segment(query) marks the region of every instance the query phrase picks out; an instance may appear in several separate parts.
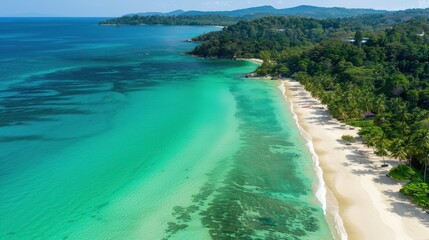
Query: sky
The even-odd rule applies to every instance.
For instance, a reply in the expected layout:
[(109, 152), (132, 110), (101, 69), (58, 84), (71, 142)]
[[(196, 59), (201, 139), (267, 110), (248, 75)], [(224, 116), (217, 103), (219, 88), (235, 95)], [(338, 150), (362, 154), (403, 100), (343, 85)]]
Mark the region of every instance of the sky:
[(302, 5), (309, 5), (325, 7), (367, 8), (391, 10), (398, 10), (412, 8), (429, 8), (429, 0), (340, 0), (274, 0), (182, 0), (178, 1), (168, 0), (69, 0), (65, 1), (59, 0), (1, 0), (0, 16), (6, 17), (19, 16), (17, 17), (30, 16), (74, 16), (78, 17), (91, 16), (114, 17), (123, 15), (129, 13), (146, 12), (150, 11), (165, 12), (181, 9), (186, 10), (202, 10), (206, 11), (223, 10), (230, 10), (267, 5), (271, 5), (277, 8), (287, 8)]

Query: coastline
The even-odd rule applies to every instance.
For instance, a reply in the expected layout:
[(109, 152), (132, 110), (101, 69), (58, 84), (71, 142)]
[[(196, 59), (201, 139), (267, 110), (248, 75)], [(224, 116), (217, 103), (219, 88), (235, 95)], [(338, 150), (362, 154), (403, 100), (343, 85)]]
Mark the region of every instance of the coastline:
[(240, 60), (249, 61), (256, 64), (261, 65), (263, 62), (263, 60), (255, 58), (238, 58), (235, 60)]
[(312, 156), (312, 160), (314, 165), (314, 170), (318, 180), (318, 185), (315, 191), (316, 197), (319, 201), (321, 205), (324, 212), (325, 217), (330, 227), (332, 233), (335, 239), (345, 240), (349, 238), (345, 229), (343, 221), (339, 214), (338, 203), (332, 193), (327, 187), (323, 177), (323, 171), (320, 166), (320, 161), (315, 149), (313, 142), (312, 136), (300, 125), (300, 121), (294, 109), (294, 102), (289, 101), (286, 92), (286, 88), (284, 84), (280, 84), (279, 88), (285, 100), (289, 105), (290, 110), (293, 115), (294, 120), (296, 125), (300, 131), (301, 135), (306, 141), (306, 145)]
[[(350, 146), (345, 145), (341, 140), (342, 135), (358, 136), (358, 128), (343, 127), (338, 121), (334, 120), (325, 108), (305, 90), (303, 86), (294, 80), (288, 79), (282, 81), (280, 87), (289, 106), (291, 111), (295, 114), (298, 127), (302, 128), (304, 138), (309, 141), (309, 147), (311, 152), (313, 147), (317, 159), (313, 159), (318, 177), (322, 186), (316, 191), (316, 195), (325, 194), (327, 203), (320, 202), (327, 212), (327, 219), (333, 226), (341, 239), (429, 239), (429, 218), (425, 212), (408, 201), (406, 197), (399, 193), (402, 184), (386, 176), (387, 171), (391, 168), (381, 168), (382, 160), (374, 155), (371, 149), (364, 147), (361, 142), (357, 142)], [(398, 164), (398, 160), (386, 160), (390, 166)]]

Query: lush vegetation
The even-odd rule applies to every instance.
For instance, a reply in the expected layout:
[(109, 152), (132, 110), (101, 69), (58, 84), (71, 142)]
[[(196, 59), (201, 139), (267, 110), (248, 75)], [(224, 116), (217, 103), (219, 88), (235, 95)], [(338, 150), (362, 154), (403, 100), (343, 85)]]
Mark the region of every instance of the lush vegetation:
[(386, 24), (391, 24), (397, 22), (401, 22), (417, 16), (424, 17), (429, 16), (429, 9), (413, 9), (402, 11), (397, 11), (389, 12), (381, 10), (365, 9), (350, 9), (334, 7), (329, 8), (309, 6), (302, 5), (297, 7), (281, 9), (276, 9), (271, 6), (265, 6), (242, 9), (231, 11), (188, 11), (178, 10), (167, 13), (153, 12), (129, 14), (121, 17), (110, 19), (100, 22), (100, 24), (112, 24), (116, 25), (120, 24), (137, 25), (145, 24), (148, 25), (218, 25), (226, 26), (231, 25), (243, 20), (252, 20), (269, 16), (295, 16), (317, 18), (321, 19), (334, 18), (347, 18), (351, 26), (361, 25), (362, 26), (383, 26)]
[[(320, 20), (295, 17), (267, 17), (248, 22), (242, 21), (235, 25), (227, 27), (222, 32), (213, 32), (193, 38), (194, 41), (203, 41), (204, 43), (194, 49), (191, 54), (207, 57), (230, 58), (237, 57), (256, 57), (271, 58), (271, 54), (276, 54), (281, 51), (297, 46), (308, 46), (315, 42), (320, 41), (338, 30), (340, 26), (335, 20)], [(261, 55), (266, 54), (266, 56)]]
[(328, 8), (309, 6), (300, 6), (292, 8), (280, 9), (276, 9), (271, 6), (260, 6), (262, 7), (257, 7), (242, 9), (231, 11), (216, 11), (212, 12), (196, 11), (189, 11), (177, 10), (172, 12), (166, 13), (153, 12), (145, 13), (128, 14), (118, 18), (108, 19), (99, 23), (102, 24), (109, 24), (118, 25), (122, 24), (133, 25), (139, 25), (143, 24), (148, 25), (216, 25), (228, 26), (244, 20), (252, 20), (269, 16), (297, 16), (319, 18), (329, 18), (348, 17), (366, 14), (373, 14), (384, 13), (387, 11), (368, 9), (356, 9), (334, 8)]
[[(376, 114), (373, 120), (368, 120), (368, 125), (360, 123), (361, 127), (360, 133), (366, 145), (374, 149), (375, 154), (384, 158), (389, 156), (406, 162), (420, 172), (426, 181), (426, 168), (429, 161), (429, 130), (427, 125), (429, 104), (429, 39), (421, 33), (429, 31), (429, 23), (421, 18), (404, 23), (396, 24), (382, 32), (355, 32), (355, 39), (359, 39), (366, 35), (369, 39), (364, 43), (357, 44), (346, 42), (339, 38), (333, 38), (327, 39), (309, 48), (302, 49), (293, 55), (277, 58), (276, 63), (271, 69), (265, 70), (267, 74), (284, 74), (288, 76), (294, 76), (316, 97), (327, 105), (334, 117), (341, 119), (363, 119), (365, 111)], [(414, 202), (423, 207), (429, 207), (428, 185), (419, 177), (415, 177), (412, 181), (404, 186), (400, 192), (410, 196)], [(279, 72), (280, 67), (288, 71)]]
[(112, 25), (119, 25), (123, 24), (130, 25), (189, 25), (214, 25), (225, 26), (233, 24), (244, 19), (239, 17), (234, 17), (219, 15), (211, 15), (179, 16), (156, 16), (158, 15), (150, 16), (141, 16), (136, 15), (132, 16), (127, 16), (105, 20), (99, 23), (103, 25), (107, 24)]
[(254, 19), (261, 17), (272, 16), (296, 16), (318, 18), (332, 18), (347, 17), (356, 16), (364, 14), (373, 14), (388, 13), (384, 10), (364, 9), (352, 9), (336, 7), (320, 7), (304, 5), (294, 7), (281, 9), (277, 9), (271, 6), (264, 6), (241, 9), (230, 11), (217, 11), (213, 12), (209, 11), (208, 12), (200, 11), (190, 11), (179, 14), (182, 15), (208, 15), (215, 14), (227, 16), (242, 17), (247, 16), (245, 17), (256, 16), (252, 19)]
[(403, 164), (401, 164), (394, 167), (389, 171), (389, 176), (390, 176), (395, 179), (400, 181), (407, 180), (411, 180), (418, 176), (414, 169), (413, 170), (410, 166)]
[(401, 188), (400, 192), (407, 196), (411, 197), (412, 201), (418, 205), (424, 208), (429, 208), (429, 186), (427, 183), (423, 182), (421, 177), (417, 174), (415, 170), (408, 166), (403, 164), (401, 164), (389, 170), (389, 175), (393, 178), (400, 181), (407, 180), (411, 180)]
[(401, 192), (412, 197), (413, 201), (424, 207), (429, 206), (427, 187), (426, 168), (429, 161), (429, 30), (428, 14), (423, 18), (410, 18), (406, 21), (397, 23), (398, 18), (394, 18), (390, 15), (381, 18), (361, 17), (350, 19), (321, 20), (292, 17), (269, 17), (248, 22), (240, 22), (221, 31), (203, 35), (193, 39), (204, 42), (191, 52), (202, 57), (232, 58), (237, 57), (259, 57), (265, 62), (256, 70), (256, 74), (280, 77), (295, 77), (314, 96), (327, 106), (333, 116), (341, 120), (361, 127), (360, 134), (365, 144), (374, 149), (375, 154), (383, 158), (390, 157), (405, 161), (422, 176), (405, 185)]
[(410, 196), (413, 202), (420, 206), (424, 208), (429, 209), (429, 185), (426, 183), (420, 180), (413, 180), (406, 184), (405, 186), (399, 191), (405, 195)]

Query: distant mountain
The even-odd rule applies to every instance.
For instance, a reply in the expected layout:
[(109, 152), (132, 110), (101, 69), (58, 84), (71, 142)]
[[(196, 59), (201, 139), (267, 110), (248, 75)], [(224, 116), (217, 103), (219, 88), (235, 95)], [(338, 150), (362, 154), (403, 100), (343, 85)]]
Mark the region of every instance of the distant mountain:
[(425, 9), (412, 9), (397, 11), (391, 11), (367, 9), (351, 9), (335, 7), (328, 8), (303, 5), (297, 7), (281, 9), (277, 9), (271, 6), (265, 6), (242, 9), (231, 11), (188, 11), (178, 10), (166, 13), (153, 12), (130, 14), (118, 18), (108, 19), (100, 22), (101, 25), (117, 25), (121, 24), (134, 25), (139, 25), (143, 24), (150, 25), (215, 25), (228, 26), (238, 22), (252, 20), (269, 16), (293, 16), (315, 18), (319, 19), (336, 18), (342, 18), (349, 22), (354, 23), (355, 26), (361, 25), (365, 26), (380, 27), (410, 20), (410, 19), (419, 18), (429, 19), (429, 8)]
[(189, 16), (208, 15), (220, 15), (234, 17), (242, 17), (247, 15), (260, 14), (264, 13), (271, 14), (277, 14), (279, 10), (271, 6), (263, 6), (259, 7), (255, 7), (249, 8), (230, 11), (188, 11), (183, 13), (182, 15), (185, 16)]
[(349, 18), (351, 19), (355, 18), (360, 20), (365, 24), (377, 22), (390, 24), (409, 21), (410, 19), (421, 18), (429, 21), (429, 8), (425, 8), (427, 9), (410, 9), (397, 11), (393, 11), (386, 14), (382, 14), (360, 15), (355, 17)]
[(348, 9), (349, 8), (334, 7), (328, 8), (311, 6), (305, 5), (295, 7), (291, 8), (279, 9), (278, 12), (281, 15), (288, 15), (308, 17), (319, 18), (329, 18), (348, 17), (361, 15), (366, 14), (383, 14), (389, 12), (385, 10), (364, 9), (360, 8)]
[(336, 7), (326, 8), (328, 7), (319, 7), (303, 5), (291, 8), (279, 9), (267, 5), (267, 6), (254, 7), (250, 8), (236, 10), (230, 11), (188, 11), (178, 10), (171, 12), (166, 13), (154, 12), (150, 12), (130, 14), (124, 15), (127, 16), (194, 16), (213, 15), (217, 15), (233, 17), (247, 17), (253, 15), (263, 16), (274, 15), (288, 16), (290, 15), (294, 16), (298, 16), (318, 18), (327, 18), (348, 17), (360, 15), (365, 14), (381, 14), (389, 12), (384, 10), (364, 9), (352, 9)]

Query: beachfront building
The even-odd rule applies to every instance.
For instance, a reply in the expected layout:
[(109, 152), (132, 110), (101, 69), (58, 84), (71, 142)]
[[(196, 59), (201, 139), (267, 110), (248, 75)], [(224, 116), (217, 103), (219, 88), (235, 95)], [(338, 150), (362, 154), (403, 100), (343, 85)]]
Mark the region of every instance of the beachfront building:
[(377, 115), (371, 112), (364, 112), (363, 115), (365, 119), (371, 119), (375, 117)]
[[(355, 38), (348, 38), (343, 41), (350, 43), (354, 43), (356, 42)], [(369, 40), (369, 39), (370, 38), (362, 38), (361, 42), (359, 43), (364, 44)]]

